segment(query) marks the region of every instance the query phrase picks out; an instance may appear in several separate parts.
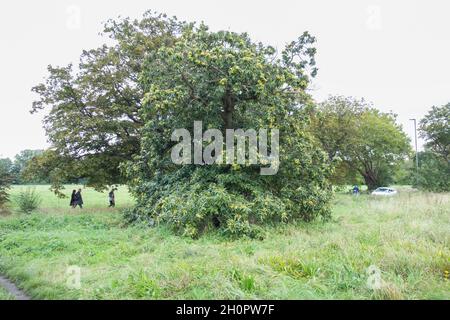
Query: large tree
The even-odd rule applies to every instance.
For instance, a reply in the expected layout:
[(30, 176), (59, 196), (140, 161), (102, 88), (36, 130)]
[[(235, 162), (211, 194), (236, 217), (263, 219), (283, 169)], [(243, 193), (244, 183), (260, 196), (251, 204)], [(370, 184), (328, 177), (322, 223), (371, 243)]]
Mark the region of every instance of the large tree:
[[(141, 20), (122, 19), (109, 21), (105, 24), (103, 35), (109, 37), (113, 44), (82, 52), (79, 65), (76, 69), (71, 64), (64, 67), (48, 66), (49, 75), (45, 82), (38, 85), (31, 90), (40, 97), (33, 103), (32, 112), (46, 111), (44, 123), (47, 135), (52, 146), (51, 151), (40, 158), (40, 163), (48, 168), (53, 167), (51, 176), (56, 190), (61, 188), (60, 182), (67, 178), (86, 177), (88, 185), (101, 189), (108, 185), (124, 181), (119, 169), (120, 164), (129, 159), (140, 150), (139, 131), (143, 123), (139, 113), (143, 91), (138, 81), (144, 59), (152, 52), (163, 46), (167, 47), (173, 45), (177, 35), (185, 24), (164, 15), (147, 12)], [(45, 165), (42, 160), (53, 161)]]
[(370, 190), (380, 186), (387, 185), (393, 182), (398, 168), (407, 157), (411, 150), (408, 138), (396, 121), (395, 115), (381, 112), (363, 100), (339, 96), (334, 96), (319, 104), (312, 114), (312, 131), (327, 153), (330, 161), (335, 161), (339, 163), (334, 174), (334, 181), (340, 183), (351, 182), (355, 181), (355, 174), (360, 175)]
[[(309, 220), (328, 216), (328, 200), (330, 196), (327, 177), (330, 169), (323, 151), (312, 143), (312, 139), (305, 129), (312, 100), (305, 92), (311, 75), (315, 75), (314, 38), (307, 33), (288, 45), (279, 57), (273, 47), (252, 42), (248, 35), (229, 32), (210, 32), (205, 25), (187, 29), (173, 47), (163, 47), (148, 57), (141, 78), (145, 94), (141, 114), (145, 124), (142, 130), (141, 153), (128, 166), (131, 188), (138, 201), (137, 207), (128, 214), (131, 219), (150, 219), (154, 221), (167, 223), (184, 234), (196, 236), (209, 228), (216, 227), (228, 234), (256, 236), (259, 224), (297, 219)], [(175, 144), (170, 137), (174, 129), (185, 128), (192, 133), (194, 122), (203, 121), (203, 129), (215, 128), (223, 132), (227, 129), (278, 129), (280, 134), (279, 169), (276, 175), (260, 175), (261, 165), (214, 164), (208, 165), (192, 164), (176, 165), (171, 160), (171, 150)]]

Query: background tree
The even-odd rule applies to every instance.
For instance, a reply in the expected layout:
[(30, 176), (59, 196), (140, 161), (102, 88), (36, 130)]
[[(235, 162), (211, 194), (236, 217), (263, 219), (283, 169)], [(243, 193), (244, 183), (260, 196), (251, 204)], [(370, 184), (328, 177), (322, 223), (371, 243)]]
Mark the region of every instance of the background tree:
[(0, 209), (9, 199), (8, 194), (8, 190), (10, 186), (11, 182), (11, 172), (12, 164), (10, 159), (0, 159)]
[(145, 57), (162, 46), (171, 46), (184, 24), (164, 15), (146, 12), (141, 20), (120, 19), (108, 21), (104, 27), (103, 35), (109, 37), (113, 44), (82, 52), (76, 73), (72, 65), (64, 67), (48, 67), (49, 75), (45, 82), (38, 85), (32, 89), (40, 98), (33, 102), (32, 112), (45, 110), (46, 114), (44, 124), (48, 138), (52, 145), (52, 151), (41, 157), (40, 164), (45, 160), (53, 161), (46, 168), (53, 167), (51, 176), (54, 189), (59, 190), (62, 186), (58, 183), (69, 178), (85, 177), (88, 185), (103, 190), (107, 185), (124, 182), (119, 169), (120, 164), (139, 152), (140, 146), (139, 131), (143, 124), (139, 114), (143, 92), (138, 80)]
[(352, 168), (356, 170), (362, 175), (369, 190), (372, 190), (378, 187), (388, 185), (394, 182), (396, 174), (399, 168), (407, 158), (411, 152), (411, 148), (409, 138), (402, 130), (401, 126), (396, 124), (395, 116), (393, 114), (383, 113), (375, 109), (370, 109), (362, 115), (361, 120), (354, 143), (354, 148), (349, 148), (348, 158), (346, 160)]
[(311, 129), (317, 139), (328, 154), (329, 161), (342, 161), (337, 167), (334, 176), (334, 181), (348, 183), (354, 180), (356, 173), (362, 177), (369, 190), (392, 183), (395, 179), (398, 168), (405, 161), (411, 150), (409, 140), (395, 120), (395, 115), (381, 112), (362, 100), (337, 96), (331, 97), (326, 101), (318, 105), (316, 109), (312, 114)]
[[(145, 124), (142, 130), (141, 153), (127, 167), (131, 189), (138, 201), (138, 206), (127, 215), (131, 219), (148, 219), (169, 224), (181, 233), (195, 237), (210, 228), (218, 228), (227, 235), (257, 236), (260, 224), (298, 219), (311, 220), (317, 217), (328, 217), (329, 184), (327, 179), (330, 168), (323, 151), (313, 144), (312, 137), (306, 131), (307, 111), (313, 105), (310, 96), (305, 93), (311, 75), (315, 74), (314, 47), (315, 39), (306, 33), (286, 47), (280, 57), (276, 57), (274, 48), (252, 42), (248, 35), (229, 32), (209, 32), (206, 26), (187, 28), (173, 47), (163, 47), (150, 55), (146, 61), (141, 79), (145, 93), (141, 115)], [(249, 129), (276, 128), (280, 129), (280, 167), (278, 173), (272, 176), (260, 176), (260, 165), (176, 165), (171, 162), (170, 153), (172, 147), (171, 134), (175, 128), (185, 128), (191, 131), (195, 120), (202, 120), (204, 128), (216, 128), (222, 130), (233, 128)]]
[(48, 149), (28, 162), (22, 172), (23, 179), (27, 181), (35, 181), (44, 182), (48, 181), (52, 183), (51, 190), (54, 191), (57, 196), (61, 197), (65, 197), (65, 194), (61, 191), (63, 184), (70, 183), (79, 183), (79, 181), (82, 177), (75, 174), (86, 171), (82, 168), (75, 167), (79, 165), (84, 165), (84, 162), (79, 162), (75, 161), (69, 156), (60, 155), (56, 150)]
[(11, 173), (13, 172), (13, 163), (11, 159), (9, 158), (1, 158), (0, 161), (0, 165), (3, 169), (5, 171)]
[(311, 114), (311, 129), (314, 136), (319, 142), (321, 146), (326, 152), (328, 156), (328, 160), (335, 165), (334, 173), (331, 178), (332, 183), (336, 185), (355, 184), (362, 182), (360, 173), (356, 170), (346, 161), (342, 161), (353, 142), (354, 137), (357, 133), (358, 119), (366, 109), (366, 104), (364, 100), (357, 100), (351, 97), (337, 96), (330, 96), (328, 99), (318, 105)]
[[(31, 160), (32, 160), (36, 157), (42, 154), (44, 150), (31, 150), (27, 149), (22, 151), (14, 157), (13, 166), (12, 164), (11, 173), (13, 177), (13, 184), (38, 183), (42, 181), (26, 179), (28, 178), (23, 177), (23, 173), (25, 168)], [(43, 180), (45, 182), (49, 180)]]
[(420, 136), (426, 140), (425, 151), (419, 154), (419, 173), (417, 179), (417, 186), (426, 190), (439, 192), (450, 191), (450, 103), (440, 107), (434, 106), (420, 122), (419, 128)]
[(426, 140), (426, 147), (431, 151), (435, 153), (444, 160), (450, 163), (450, 103), (440, 107), (433, 106), (426, 116), (420, 121), (419, 128), (420, 136)]
[[(446, 192), (450, 191), (450, 165), (437, 154), (437, 153), (427, 150), (419, 153), (419, 174), (417, 175), (417, 179), (411, 179), (414, 186), (420, 189), (436, 192)], [(416, 172), (414, 167), (413, 177), (416, 177)]]

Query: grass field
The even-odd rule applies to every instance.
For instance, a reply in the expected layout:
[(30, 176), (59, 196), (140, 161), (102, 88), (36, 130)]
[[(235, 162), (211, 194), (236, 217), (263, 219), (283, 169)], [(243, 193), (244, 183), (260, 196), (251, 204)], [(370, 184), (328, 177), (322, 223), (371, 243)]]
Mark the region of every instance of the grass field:
[[(450, 194), (425, 194), (404, 189), (397, 197), (380, 199), (362, 195), (358, 197), (337, 193), (333, 205), (333, 221), (325, 223), (318, 222), (266, 228), (265, 240), (243, 239), (232, 241), (213, 234), (194, 240), (174, 235), (163, 227), (124, 226), (119, 209), (107, 209), (107, 195), (87, 189), (83, 192), (86, 209), (69, 209), (67, 200), (58, 200), (48, 190), (48, 186), (39, 186), (35, 188), (43, 197), (42, 209), (30, 215), (15, 213), (15, 206), (11, 208), (12, 214), (0, 216), (0, 272), (6, 275), (33, 298), (42, 299), (289, 299), (450, 299), (450, 285), (448, 274), (450, 267)], [(374, 266), (381, 271), (380, 285), (374, 289), (367, 286), (369, 266)], [(119, 208), (133, 204), (124, 186), (116, 195)], [(80, 271), (80, 288), (69, 286), (73, 268)], [(8, 297), (0, 290), (0, 300)], [(22, 187), (15, 187), (13, 197)], [(73, 186), (67, 186), (68, 194)]]
[(0, 300), (13, 300), (14, 298), (2, 287), (0, 287)]

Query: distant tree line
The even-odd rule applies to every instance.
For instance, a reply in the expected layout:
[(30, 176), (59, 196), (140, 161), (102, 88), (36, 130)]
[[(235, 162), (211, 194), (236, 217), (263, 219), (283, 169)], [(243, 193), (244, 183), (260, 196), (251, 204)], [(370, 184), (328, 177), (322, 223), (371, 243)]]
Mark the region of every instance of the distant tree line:
[(34, 176), (29, 176), (25, 175), (25, 170), (29, 163), (31, 161), (38, 156), (43, 154), (44, 150), (31, 150), (27, 149), (22, 151), (15, 156), (13, 160), (9, 158), (0, 158), (0, 166), (7, 177), (8, 175), (8, 179), (11, 184), (45, 184), (51, 182), (47, 177), (43, 177), (37, 178)]
[(391, 113), (382, 113), (365, 101), (347, 97), (334, 96), (316, 105), (311, 117), (311, 127), (314, 135), (329, 157), (329, 161), (335, 163), (335, 168), (331, 179), (333, 184), (337, 185), (356, 184), (366, 184), (370, 190), (380, 186), (386, 186), (394, 183), (412, 185), (417, 188), (429, 191), (440, 192), (450, 191), (450, 103), (439, 107), (433, 106), (427, 114), (419, 123), (419, 134), (426, 142), (423, 151), (418, 153), (419, 161), (418, 171), (415, 165), (415, 155), (410, 146), (410, 142), (400, 126), (395, 122), (396, 116)]
[(24, 175), (25, 169), (34, 158), (42, 154), (44, 150), (24, 150), (15, 156), (13, 160), (9, 158), (0, 158), (0, 207), (9, 200), (8, 190), (12, 184), (24, 184), (49, 183), (49, 179), (40, 179), (38, 180), (33, 177), (27, 177)]
[[(49, 151), (45, 151), (41, 149), (33, 150), (27, 149), (18, 153), (12, 160), (9, 158), (0, 158), (0, 207), (9, 200), (8, 189), (9, 191), (11, 185), (42, 184), (50, 184), (52, 181), (52, 177), (45, 172), (35, 169), (39, 165), (43, 158)], [(78, 183), (85, 183), (82, 177), (78, 178), (74, 178), (61, 180), (61, 184)]]

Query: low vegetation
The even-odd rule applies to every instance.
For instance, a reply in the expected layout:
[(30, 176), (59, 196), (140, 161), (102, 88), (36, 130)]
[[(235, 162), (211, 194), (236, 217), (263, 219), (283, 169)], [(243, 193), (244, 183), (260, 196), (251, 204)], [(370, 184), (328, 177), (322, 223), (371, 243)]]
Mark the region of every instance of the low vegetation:
[(6, 291), (7, 290), (1, 287), (0, 288), (0, 300), (14, 300), (14, 297)]
[(20, 212), (29, 214), (37, 209), (38, 209), (39, 205), (41, 204), (42, 200), (39, 194), (32, 188), (28, 188), (23, 191), (19, 192), (17, 196), (15, 197), (15, 201), (18, 207)]
[[(449, 231), (450, 223), (450, 195), (427, 193), (401, 189), (398, 196), (390, 198), (376, 198), (366, 195), (356, 196), (337, 194), (333, 203), (333, 221), (290, 224), (264, 228), (265, 240), (242, 238), (232, 241), (216, 233), (209, 233), (197, 240), (176, 235), (164, 227), (150, 228), (146, 225), (125, 226), (119, 209), (106, 209), (107, 196), (89, 189), (84, 190), (85, 209), (70, 209), (66, 200), (57, 199), (47, 190), (48, 186), (35, 189), (44, 198), (43, 207), (31, 215), (15, 214), (0, 217), (0, 272), (5, 274), (34, 298), (55, 299), (205, 299), (221, 298), (313, 299), (450, 299), (450, 285), (448, 274), (450, 267)], [(368, 270), (371, 265), (382, 271), (380, 288), (373, 290), (367, 286)], [(68, 271), (71, 266), (80, 266), (81, 284), (79, 289), (67, 287)], [(116, 196), (117, 203), (121, 208), (133, 205), (125, 189), (121, 186)], [(18, 192), (21, 188), (12, 188), (12, 196)]]

